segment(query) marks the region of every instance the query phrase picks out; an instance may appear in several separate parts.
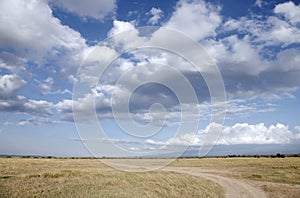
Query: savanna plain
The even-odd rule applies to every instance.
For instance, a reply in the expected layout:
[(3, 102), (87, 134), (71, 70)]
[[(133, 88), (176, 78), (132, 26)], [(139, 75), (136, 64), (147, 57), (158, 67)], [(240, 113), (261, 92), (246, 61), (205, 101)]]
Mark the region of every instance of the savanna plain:
[[(21, 158), (0, 158), (0, 197), (296, 197), (300, 197), (300, 158), (295, 157), (277, 158), (201, 158), (181, 159), (172, 161), (169, 165), (156, 170), (148, 171), (137, 171), (135, 172), (118, 170), (106, 165), (97, 159), (43, 159)], [(156, 160), (166, 160), (164, 159), (131, 159), (132, 163), (142, 161), (148, 164), (155, 163)], [(127, 159), (106, 159), (106, 162), (120, 162)]]

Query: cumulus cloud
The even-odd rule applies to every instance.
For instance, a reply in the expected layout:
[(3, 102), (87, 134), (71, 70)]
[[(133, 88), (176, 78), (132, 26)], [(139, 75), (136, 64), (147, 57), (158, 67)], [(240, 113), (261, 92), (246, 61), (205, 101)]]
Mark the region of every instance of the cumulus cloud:
[(10, 75), (6, 75), (0, 76), (0, 98), (8, 98), (15, 94), (15, 92), (25, 85), (26, 83), (26, 81), (25, 81), (18, 76), (14, 74)]
[(167, 145), (188, 146), (186, 145), (195, 146), (200, 146), (210, 144), (210, 142), (205, 141), (206, 134), (208, 133), (211, 128), (216, 129), (222, 128), (222, 132), (217, 143), (219, 145), (226, 145), (249, 144), (287, 144), (299, 138), (300, 133), (294, 134), (289, 130), (289, 127), (283, 124), (279, 123), (275, 125), (266, 126), (262, 123), (255, 124), (241, 123), (237, 123), (232, 126), (224, 126), (214, 123), (212, 123), (204, 129), (197, 132), (199, 133), (187, 133), (170, 139), (166, 141), (156, 141), (149, 139), (144, 142), (152, 145)]
[[(300, 32), (297, 26), (298, 20), (297, 10), (299, 6), (292, 3), (278, 4), (274, 10), (274, 16), (264, 18), (248, 16), (236, 19), (224, 19), (220, 14), (221, 8), (200, 0), (194, 1), (182, 0), (177, 3), (175, 10), (169, 20), (163, 26), (181, 31), (202, 43), (212, 58), (218, 65), (222, 73), (229, 100), (227, 114), (232, 115), (247, 116), (249, 112), (273, 111), (275, 107), (262, 106), (252, 103), (248, 105), (243, 102), (236, 102), (236, 97), (248, 102), (254, 98), (266, 99), (268, 97), (278, 98), (282, 95), (291, 93), (299, 88), (299, 48), (286, 49), (287, 46), (300, 42), (299, 38)], [(51, 8), (43, 1), (18, 1), (0, 3), (0, 48), (9, 47), (16, 51), (15, 55), (8, 51), (0, 53), (0, 67), (15, 71), (29, 60), (42, 65), (49, 59), (60, 66), (62, 73), (71, 68), (75, 69), (87, 54), (92, 53), (86, 60), (87, 65), (79, 76), (74, 77), (74, 72), (66, 74), (70, 83), (85, 82), (94, 82), (99, 79), (97, 65), (104, 65), (118, 55), (116, 50), (112, 47), (107, 46), (97, 47), (91, 53), (91, 48), (86, 45), (85, 39), (81, 37), (80, 33), (63, 24), (53, 16)], [(121, 57), (106, 73), (102, 80), (102, 87), (93, 87), (89, 92), (74, 101), (67, 99), (57, 103), (55, 107), (65, 120), (72, 120), (72, 104), (78, 109), (82, 118), (87, 120), (89, 114), (94, 111), (93, 103), (96, 98), (95, 110), (99, 116), (111, 118), (111, 94), (115, 94), (115, 102), (124, 105), (122, 99), (134, 85), (143, 83), (148, 80), (170, 82), (175, 86), (180, 87), (181, 81), (176, 79), (159, 65), (172, 65), (177, 71), (182, 72), (184, 76), (192, 85), (200, 102), (204, 104), (209, 100), (209, 93), (204, 81), (199, 76), (181, 57), (157, 50), (157, 52), (143, 50), (125, 58)], [(149, 85), (134, 93), (131, 99), (132, 116), (138, 121), (161, 120), (164, 115), (170, 120), (175, 120), (178, 115), (178, 100), (168, 91), (153, 85)], [(114, 36), (114, 48), (124, 45), (131, 45), (143, 41), (133, 22), (114, 20), (112, 29), (108, 32), (107, 36)], [(96, 4), (91, 8), (81, 3), (73, 4), (68, 1), (51, 1), (52, 3), (80, 16), (93, 18), (101, 20), (115, 9), (115, 1), (110, 1), (101, 8)], [(16, 95), (12, 101), (2, 101), (2, 111), (32, 112), (33, 106), (44, 106), (48, 111), (52, 104), (42, 104), (28, 105), (34, 102)], [(0, 89), (3, 95), (14, 95), (17, 90), (24, 86), (25, 81), (13, 75), (9, 77), (1, 77)], [(38, 84), (43, 94), (58, 93), (70, 93), (69, 89), (53, 91), (55, 77), (49, 77)], [(147, 111), (153, 101), (163, 104), (169, 113), (165, 115)], [(159, 29), (153, 37), (165, 42), (170, 42), (188, 50), (190, 46), (183, 46), (169, 35), (160, 35)], [(152, 8), (149, 13), (154, 16), (149, 19), (149, 24), (156, 24), (164, 14), (160, 9)], [(265, 57), (269, 54), (268, 47), (275, 45), (281, 49), (271, 57)], [(114, 85), (120, 77), (130, 71), (127, 79), (122, 86)], [(194, 103), (187, 102), (183, 105), (193, 107)], [(130, 30), (128, 34), (120, 36), (117, 34)], [(188, 96), (183, 88), (180, 94)], [(100, 13), (99, 9), (108, 10)], [(192, 120), (195, 114), (190, 114)]]
[(215, 29), (221, 24), (222, 18), (219, 13), (220, 12), (220, 8), (213, 5), (200, 0), (194, 1), (182, 0), (177, 3), (176, 8), (170, 19), (166, 24), (165, 27), (174, 29), (182, 32), (190, 36), (194, 39), (199, 40), (206, 38), (206, 37), (215, 36), (216, 34)]
[[(110, 41), (114, 43), (111, 43), (110, 49), (127, 48), (125, 47), (129, 48), (136, 45), (141, 43), (142, 41), (143, 43), (143, 38), (139, 35), (139, 31), (138, 30), (135, 26), (134, 22), (133, 22), (114, 20), (113, 22), (113, 26), (107, 34), (108, 37), (112, 37)], [(116, 50), (114, 51), (119, 51), (117, 50)]]
[(17, 50), (30, 49), (34, 51), (40, 55), (41, 52), (59, 49), (62, 47), (69, 48), (77, 48), (85, 45), (85, 40), (80, 37), (80, 34), (67, 26), (62, 25), (58, 19), (52, 16), (52, 11), (47, 4), (42, 1), (37, 1), (33, 0), (27, 1), (18, 0), (13, 2), (1, 1), (0, 15), (1, 23), (0, 30), (1, 32), (0, 43), (2, 47), (8, 46), (13, 47)]
[[(75, 113), (76, 118), (81, 121), (89, 121), (93, 117), (95, 113), (99, 113), (99, 116), (101, 116), (101, 118), (105, 118), (107, 113), (111, 117), (110, 109), (111, 107), (111, 102), (110, 98), (105, 96), (104, 92), (99, 90), (100, 88), (93, 88), (90, 93), (85, 94), (83, 98), (79, 98), (76, 100), (70, 100), (66, 99), (60, 102), (55, 105), (56, 109), (61, 113), (63, 121), (64, 120), (69, 121), (73, 121), (73, 117)], [(106, 86), (107, 91), (105, 92), (111, 94), (110, 91), (113, 91), (113, 87), (110, 88)], [(75, 109), (75, 111), (72, 110)]]
[[(75, 101), (74, 106), (78, 107), (78, 113), (84, 115), (90, 114), (96, 111), (100, 117), (107, 116), (111, 109), (111, 105), (114, 104), (119, 116), (123, 118), (123, 114), (127, 112), (125, 107), (130, 106), (131, 112), (133, 117), (136, 121), (147, 122), (150, 120), (159, 123), (165, 115), (166, 119), (170, 120), (178, 118), (180, 114), (180, 108), (177, 108), (178, 104), (177, 96), (180, 96), (183, 103), (182, 105), (186, 105), (190, 102), (197, 107), (197, 93), (195, 93), (195, 101), (192, 101), (190, 91), (185, 87), (189, 85), (192, 90), (192, 85), (186, 84), (190, 81), (198, 82), (197, 87), (204, 86), (205, 83), (199, 74), (193, 73), (193, 69), (189, 71), (187, 66), (192, 67), (192, 65), (186, 63), (182, 60), (177, 58), (167, 60), (172, 62), (176, 69), (172, 70), (168, 67), (163, 65), (165, 60), (161, 53), (152, 53), (148, 51), (144, 53), (139, 53), (125, 54), (130, 59), (119, 59), (116, 64), (112, 64), (101, 77), (101, 85), (91, 89), (90, 93), (83, 95)], [(149, 113), (149, 109), (153, 103), (158, 103), (165, 107), (169, 113), (166, 115), (159, 111)], [(105, 108), (96, 105), (95, 110), (90, 105), (80, 104), (86, 102), (92, 104), (94, 96), (96, 103), (103, 104)], [(71, 105), (64, 105), (61, 103), (58, 107), (64, 112), (70, 112)], [(84, 75), (90, 75), (97, 72), (85, 72), (84, 68)], [(175, 70), (182, 71), (182, 75), (176, 74)], [(154, 82), (160, 82), (170, 87), (169, 88)], [(195, 111), (195, 106), (189, 111), (191, 112)], [(199, 94), (199, 98), (204, 97)], [(105, 102), (110, 100), (111, 103)], [(63, 106), (68, 107), (66, 110)], [(176, 96), (172, 91), (176, 92)], [(127, 97), (129, 101), (128, 104)], [(84, 118), (85, 116), (80, 116)]]
[[(0, 111), (16, 113), (19, 112), (39, 116), (48, 116), (53, 114), (53, 103), (43, 100), (35, 100), (22, 96), (17, 95), (17, 91), (27, 84), (22, 78), (27, 80), (32, 78), (31, 71), (47, 72), (50, 77), (41, 82), (37, 81), (40, 89), (43, 94), (48, 94), (53, 93), (58, 94), (68, 94), (71, 92), (67, 89), (61, 90), (53, 90), (54, 80), (52, 75), (59, 71), (61, 75), (75, 72), (79, 64), (83, 59), (89, 48), (86, 44), (85, 39), (81, 37), (80, 33), (65, 25), (61, 24), (60, 20), (52, 15), (52, 10), (45, 1), (28, 0), (30, 1), (20, 0), (10, 2), (4, 1), (0, 1), (0, 47), (2, 50), (0, 54), (0, 68), (9, 73), (14, 73), (1, 76), (0, 89)], [(30, 63), (31, 72), (27, 67)], [(46, 69), (45, 64), (48, 64)]]
[[(260, 49), (265, 47), (272, 46), (277, 46), (279, 45), (288, 46), (294, 43), (299, 43), (300, 33), (299, 27), (297, 25), (296, 21), (297, 16), (292, 17), (288, 17), (282, 18), (281, 15), (283, 13), (278, 11), (278, 6), (280, 9), (283, 4), (278, 4), (274, 10), (274, 14), (267, 17), (263, 17), (259, 15), (249, 16), (244, 16), (240, 18), (236, 19), (230, 19), (226, 21), (222, 27), (222, 29), (228, 32), (235, 31), (239, 33), (244, 34), (250, 39), (252, 43), (259, 47)], [(299, 9), (298, 7), (294, 9)], [(290, 21), (293, 20), (293, 22)]]
[(272, 68), (269, 68), (276, 71), (284, 72), (288, 72), (292, 71), (295, 72), (300, 69), (300, 49), (298, 48), (292, 48), (290, 49), (286, 49), (279, 52), (277, 56), (277, 60), (273, 62), (275, 64), (272, 64)]
[(291, 1), (288, 2), (276, 5), (276, 7), (274, 9), (274, 13), (283, 15), (285, 18), (293, 24), (295, 24), (300, 23), (300, 5), (295, 5), (295, 3)]
[[(221, 25), (220, 31), (226, 34), (217, 39), (208, 39), (201, 41), (209, 54), (216, 62), (220, 69), (225, 83), (228, 98), (242, 98), (279, 99), (285, 96), (292, 96), (292, 93), (299, 88), (299, 57), (299, 49), (297, 45), (300, 41), (300, 30), (295, 21), (296, 15), (293, 14), (289, 17), (281, 17), (285, 13), (283, 10), (292, 9), (291, 14), (294, 9), (298, 9), (294, 3), (290, 2), (277, 5), (274, 10), (274, 15), (263, 17), (258, 15), (246, 16), (236, 19), (228, 19), (224, 21), (224, 25)], [(281, 49), (278, 51), (273, 51), (274, 47)], [(291, 22), (292, 18), (294, 22)]]
[(227, 144), (225, 145), (234, 144), (286, 144), (290, 143), (294, 138), (295, 140), (295, 135), (290, 131), (288, 126), (278, 123), (275, 125), (271, 125), (268, 127), (261, 123), (253, 125), (246, 123), (238, 123), (230, 127), (224, 127), (222, 135), (219, 140), (218, 144)]
[(113, 28), (108, 32), (108, 36), (110, 37), (120, 33), (123, 32), (131, 30), (134, 30), (135, 28), (133, 24), (129, 22), (123, 21), (114, 20), (113, 23)]
[[(205, 21), (215, 24), (208, 32), (203, 33), (201, 28), (194, 33), (217, 63), (222, 73), (229, 100), (226, 111), (230, 118), (236, 116), (247, 117), (254, 113), (275, 111), (276, 106), (257, 102), (255, 99), (279, 99), (284, 95), (288, 95), (297, 89), (300, 80), (296, 77), (299, 73), (297, 53), (299, 49), (287, 49), (280, 52), (271, 60), (265, 59), (262, 55), (264, 47), (270, 45), (270, 39), (263, 34), (259, 36), (259, 32), (269, 36), (277, 28), (275, 20), (287, 23), (276, 17), (270, 17), (266, 23), (272, 24), (265, 26), (273, 28), (265, 29), (263, 21), (245, 18), (238, 20), (228, 20), (223, 27), (225, 31), (237, 30), (249, 34), (241, 38), (233, 33), (217, 39), (213, 38), (206, 40), (202, 39), (216, 34), (215, 30), (223, 19), (219, 14), (219, 8), (201, 1), (180, 1), (169, 22), (165, 23), (167, 28), (169, 24), (177, 24), (179, 17), (183, 13), (189, 12), (193, 13), (195, 18), (199, 17)], [(159, 81), (164, 78), (165, 83), (169, 80), (178, 86), (180, 81), (174, 80), (173, 76), (159, 67), (159, 64), (172, 65), (181, 72), (193, 85), (197, 85), (198, 100), (204, 104), (209, 98), (209, 93), (205, 91), (207, 87), (201, 85), (206, 83), (202, 80), (198, 81), (193, 80), (200, 74), (195, 74), (193, 70), (188, 70), (189, 66), (175, 56), (164, 52), (141, 51), (126, 56), (126, 59), (121, 58), (107, 70), (102, 79), (102, 87), (93, 88), (87, 93), (75, 101), (63, 100), (55, 106), (66, 120), (73, 121), (72, 104), (77, 110), (78, 116), (86, 121), (92, 113), (96, 112), (99, 118), (112, 118), (111, 110), (112, 104), (118, 104), (118, 113), (120, 117), (126, 118), (123, 106), (130, 105), (132, 119), (141, 122), (151, 122), (161, 124), (158, 120), (166, 119), (176, 123), (180, 114), (178, 102), (174, 96), (166, 91), (152, 85), (144, 86), (142, 91), (137, 91), (132, 95), (130, 104), (124, 103), (125, 96), (129, 94), (130, 88), (137, 84), (143, 84), (146, 80)], [(98, 80), (96, 64), (100, 62), (108, 61), (118, 53), (112, 48), (121, 45), (129, 45), (140, 40), (139, 32), (131, 22), (114, 20), (113, 27), (109, 32), (107, 36), (114, 36), (115, 45), (111, 48), (107, 46), (96, 48), (97, 53), (87, 58), (88, 65), (76, 81), (88, 82), (92, 79)], [(149, 108), (153, 101), (162, 104), (167, 112), (149, 112)], [(115, 85), (118, 79), (126, 73), (130, 73), (122, 85)], [(130, 34), (120, 37), (116, 35), (132, 29)], [(189, 116), (192, 121), (196, 116), (191, 111)], [(186, 103), (185, 106), (195, 107), (193, 103)], [(259, 44), (252, 44), (259, 41), (263, 41), (263, 47)], [(205, 116), (209, 117), (209, 111), (205, 110)], [(184, 93), (186, 89), (182, 89), (182, 95), (189, 95)], [(195, 24), (188, 24), (194, 27), (199, 27)], [(150, 69), (147, 64), (153, 64)], [(216, 19), (215, 23), (210, 19)], [(295, 42), (291, 40), (285, 42)], [(277, 79), (285, 79), (284, 81)]]
[(156, 25), (160, 19), (161, 19), (163, 15), (163, 11), (162, 10), (158, 8), (152, 7), (150, 11), (147, 13), (152, 16), (151, 17), (148, 22), (148, 23), (152, 25)]
[(3, 51), (1, 52), (0, 53), (0, 68), (7, 69), (7, 70), (13, 72), (11, 73), (22, 74), (29, 74), (29, 73), (26, 69), (26, 59), (18, 56), (10, 52), (7, 52)]
[(4, 99), (0, 99), (0, 111), (5, 112), (11, 112), (15, 113), (19, 112), (24, 113), (31, 115), (46, 116), (52, 115), (53, 113), (52, 111), (53, 103), (45, 101), (46, 100), (35, 100), (29, 99), (23, 96), (16, 96), (8, 100)]
[(278, 99), (285, 95), (288, 95), (296, 90), (299, 85), (299, 78), (297, 77), (299, 74), (299, 60), (298, 56), (299, 52), (298, 48), (283, 49), (271, 59), (265, 59), (262, 54), (264, 50), (258, 46), (254, 46), (250, 38), (237, 38), (237, 36), (230, 36), (217, 41), (211, 40), (202, 42), (210, 56), (214, 59), (221, 70), (227, 93), (228, 99), (241, 98)]
[(43, 95), (44, 94), (49, 94), (53, 86), (54, 82), (53, 78), (49, 77), (48, 78), (44, 80), (44, 81), (40, 83), (39, 87)]
[[(200, 74), (181, 57), (161, 50), (139, 50), (121, 57), (106, 70), (104, 75), (99, 80), (99, 65), (105, 65), (118, 55), (117, 47), (130, 46), (148, 39), (156, 39), (193, 51), (189, 46), (185, 46), (172, 35), (162, 35), (158, 29), (152, 38), (141, 37), (133, 21), (114, 20), (112, 29), (106, 35), (112, 37), (112, 47), (107, 43), (103, 46), (96, 46), (93, 52), (79, 32), (63, 24), (53, 16), (51, 8), (43, 1), (18, 1), (8, 2), (0, 2), (0, 48), (5, 50), (0, 53), (0, 67), (14, 74), (0, 75), (0, 111), (4, 112), (23, 113), (37, 117), (18, 121), (18, 126), (57, 123), (48, 116), (58, 113), (62, 120), (73, 121), (74, 109), (78, 120), (90, 121), (95, 112), (99, 119), (113, 118), (112, 109), (113, 104), (120, 119), (128, 119), (125, 106), (129, 106), (131, 119), (140, 123), (167, 126), (186, 123), (180, 122), (181, 110), (185, 109), (185, 122), (193, 122), (200, 117), (210, 119), (211, 111), (209, 90)], [(277, 105), (265, 103), (265, 98), (277, 99), (284, 95), (289, 95), (299, 88), (300, 65), (299, 48), (293, 46), (299, 43), (299, 7), (291, 2), (277, 5), (272, 16), (264, 18), (259, 16), (248, 16), (235, 19), (226, 19), (221, 16), (221, 8), (201, 0), (179, 0), (169, 21), (162, 26), (181, 31), (200, 42), (218, 65), (223, 77), (228, 97), (226, 113), (228, 119), (237, 117), (244, 118), (256, 113), (275, 111)], [(294, 127), (299, 133), (292, 133), (288, 126), (280, 123), (268, 126), (262, 124), (237, 123), (232, 126), (223, 126), (213, 123), (196, 134), (188, 133), (165, 140), (148, 139), (143, 142), (118, 139), (111, 139), (116, 143), (130, 145), (130, 150), (152, 150), (166, 146), (198, 146), (208, 144), (204, 141), (209, 129), (223, 129), (218, 144), (223, 145), (252, 144), (288, 144), (300, 138), (300, 126)], [(26, 83), (17, 72), (23, 73), (28, 62), (33, 62), (43, 67), (54, 64), (62, 69), (56, 73), (67, 72), (66, 78), (69, 83), (88, 83), (88, 88), (85, 94), (72, 100), (65, 98), (55, 104), (45, 100), (35, 100), (16, 94)], [(116, 9), (115, 1), (94, 1), (90, 4), (81, 2), (53, 0), (50, 5), (58, 6), (83, 18), (93, 18), (102, 21)], [(50, 75), (37, 83), (43, 95), (56, 94), (70, 94), (69, 89), (54, 90), (56, 77)], [(170, 65), (186, 79), (196, 91), (197, 102), (190, 100), (190, 93), (182, 86), (183, 81), (161, 65)], [(149, 12), (150, 18), (148, 23), (152, 25), (158, 24), (164, 13), (159, 8), (152, 8)], [(143, 84), (148, 81), (163, 82), (181, 91), (174, 93), (170, 89), (153, 83)], [(74, 71), (85, 56), (85, 66), (79, 76), (75, 76)], [(180, 105), (176, 94), (182, 95), (183, 101)], [(137, 85), (141, 85), (130, 96), (132, 89)], [(261, 7), (264, 2), (257, 0), (256, 5)], [(131, 30), (126, 36), (119, 34)], [(120, 77), (126, 79), (117, 84)], [(276, 52), (268, 51), (275, 46)], [(129, 101), (123, 99), (130, 95)], [(98, 85), (91, 84), (99, 81)], [(159, 103), (165, 108), (160, 108)], [(70, 68), (73, 72), (68, 73)], [(255, 100), (258, 98), (264, 101)]]
[[(193, 147), (208, 146), (213, 144), (220, 145), (269, 145), (288, 144), (292, 142), (300, 139), (300, 133), (293, 134), (286, 125), (279, 123), (275, 125), (266, 126), (265, 124), (261, 123), (256, 124), (242, 123), (237, 123), (232, 126), (223, 126), (219, 124), (215, 123), (211, 123), (204, 129), (200, 130), (196, 133), (184, 133), (174, 137), (164, 140), (157, 140), (152, 138), (144, 139), (117, 139), (113, 138), (105, 139), (100, 139), (96, 140), (102, 142), (111, 142), (127, 149), (137, 151), (148, 151), (157, 150), (173, 152), (177, 151), (177, 149), (189, 146)], [(217, 142), (211, 142), (207, 139), (208, 132), (214, 133), (214, 130), (220, 130), (221, 128), (222, 132)], [(85, 140), (88, 141), (95, 141), (95, 140)]]
[(267, 25), (271, 28), (269, 29), (263, 30), (260, 32), (261, 36), (257, 35), (258, 37), (257, 41), (262, 41), (266, 43), (266, 45), (276, 45), (280, 44), (289, 45), (293, 43), (299, 43), (300, 41), (299, 37), (300, 33), (300, 29), (295, 26), (290, 24), (286, 21), (280, 19), (272, 16), (267, 19)]
[(252, 76), (256, 76), (267, 68), (268, 66), (261, 58), (259, 53), (256, 48), (251, 45), (251, 43), (247, 37), (241, 39), (236, 35), (231, 35), (229, 36), (217, 41), (213, 40), (208, 40), (202, 42), (210, 56), (214, 59), (221, 70), (225, 72), (226, 71), (231, 73), (235, 75), (242, 75), (244, 74)]
[(116, 4), (116, 0), (90, 0), (87, 2), (79, 0), (49, 0), (50, 2), (51, 3), (62, 8), (67, 10), (68, 11), (76, 14), (82, 17), (87, 18), (85, 17), (97, 19), (98, 20), (103, 20), (107, 16), (114, 13), (117, 6)]
[[(270, 61), (266, 60), (261, 56), (260, 47), (256, 46), (252, 44), (252, 38), (246, 36), (241, 38), (236, 35), (230, 35), (226, 37), (218, 39), (210, 39), (202, 42), (221, 70), (228, 93), (228, 99), (233, 100), (237, 98), (252, 100), (257, 98), (264, 99), (269, 97), (280, 98), (280, 94), (287, 94), (295, 90), (297, 83), (297, 79), (288, 75), (289, 81), (274, 83), (274, 80), (278, 79), (277, 72), (274, 65), (282, 66), (285, 59), (283, 55), (279, 54), (277, 59)], [(201, 85), (206, 83), (202, 80), (198, 81), (193, 80), (200, 74), (192, 73), (196, 70), (188, 70), (189, 66), (175, 56), (164, 52), (157, 52), (145, 51), (141, 51), (126, 55), (126, 59), (120, 58), (115, 65), (108, 69), (102, 80), (103, 84), (107, 83), (116, 90), (122, 90), (122, 92), (115, 93), (115, 100), (119, 102), (120, 106), (128, 105), (122, 100), (132, 85), (141, 84), (149, 79), (153, 81), (160, 81), (162, 78), (165, 81), (171, 80), (178, 86), (180, 81), (176, 81), (170, 73), (159, 67), (159, 64), (170, 65), (179, 70), (190, 81), (192, 85), (198, 85), (196, 91), (199, 95), (198, 99), (202, 102), (206, 102), (209, 98), (209, 94), (206, 87)], [(148, 112), (149, 102), (153, 100), (154, 95), (156, 99), (160, 99), (153, 92), (160, 94), (164, 96), (164, 101), (157, 101), (162, 104), (169, 110), (179, 109), (173, 96), (165, 92), (161, 94), (158, 89), (151, 87), (151, 91), (136, 92), (131, 103), (133, 112), (134, 119), (141, 121), (150, 120), (150, 117), (156, 117), (158, 121), (162, 116), (154, 113), (150, 116)], [(127, 35), (114, 39), (118, 42), (124, 45), (136, 42), (140, 39), (139, 33), (132, 23), (128, 22), (114, 20), (114, 26), (107, 35), (115, 36), (119, 33), (128, 30), (132, 30), (133, 35)], [(231, 102), (226, 113), (230, 115), (248, 116), (249, 112), (253, 113), (274, 111), (276, 106), (261, 106), (254, 103), (248, 105)], [(116, 56), (116, 51), (112, 48), (106, 46), (98, 49), (99, 50), (95, 55), (95, 61), (97, 56), (101, 56), (101, 60), (111, 57)], [(84, 73), (86, 79), (91, 79), (91, 75), (96, 74), (95, 68), (92, 63)], [(126, 80), (121, 82), (125, 83), (120, 87), (114, 85), (119, 78), (126, 73), (132, 74)], [(297, 70), (297, 58), (290, 59), (289, 67), (294, 75)], [(174, 111), (166, 116), (172, 120), (179, 114)], [(105, 104), (106, 110), (101, 115), (110, 116), (107, 112), (111, 105)], [(297, 53), (295, 49), (295, 52), (286, 52), (288, 56), (295, 57)], [(106, 99), (110, 99), (106, 93), (104, 91), (103, 95)], [(90, 95), (86, 95), (79, 101), (83, 102), (85, 97), (90, 97)], [(160, 38), (159, 30), (154, 37)], [(101, 107), (96, 112), (101, 114)], [(184, 2), (188, 4), (195, 2)], [(151, 68), (146, 66), (152, 64)], [(69, 112), (66, 109), (62, 112)], [(184, 93), (184, 88), (181, 93)], [(199, 1), (198, 3), (204, 3)]]
[[(5, 1), (1, 1), (0, 6), (0, 46), (4, 52), (8, 48), (14, 51), (14, 56), (16, 56), (20, 59), (25, 59), (25, 62), (30, 61), (42, 66), (47, 61), (52, 61), (52, 64), (56, 63), (57, 65), (61, 66), (61, 71), (67, 71), (75, 67), (80, 63), (84, 56), (84, 51), (87, 47), (85, 39), (81, 37), (80, 33), (72, 29), (65, 25), (62, 25), (59, 19), (53, 16), (51, 8), (47, 5), (45, 1), (41, 1), (31, 0), (27, 1), (21, 0), (17, 0), (12, 2)], [(64, 54), (64, 56), (60, 56), (60, 54)]]

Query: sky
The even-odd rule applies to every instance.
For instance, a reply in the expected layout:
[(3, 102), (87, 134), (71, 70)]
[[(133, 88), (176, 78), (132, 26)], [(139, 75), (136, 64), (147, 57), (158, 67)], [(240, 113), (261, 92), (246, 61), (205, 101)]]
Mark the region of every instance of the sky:
[(0, 4), (0, 155), (32, 155), (118, 157), (131, 156), (179, 156), (183, 154), (203, 155), (254, 154), (300, 153), (300, 4), (299, 0), (285, 1), (248, 0), (244, 1), (226, 0), (131, 1), (97, 0), (84, 1), (76, 0), (2, 0)]

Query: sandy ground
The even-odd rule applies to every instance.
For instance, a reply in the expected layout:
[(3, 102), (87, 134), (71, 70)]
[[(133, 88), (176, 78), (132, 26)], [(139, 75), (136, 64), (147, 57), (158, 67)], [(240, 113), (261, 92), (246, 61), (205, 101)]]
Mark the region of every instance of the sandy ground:
[(267, 197), (266, 195), (261, 188), (255, 186), (243, 180), (240, 180), (222, 176), (215, 174), (211, 173), (216, 171), (214, 170), (210, 170), (198, 168), (180, 167), (168, 167), (163, 169), (164, 170), (171, 171), (188, 174), (195, 176), (198, 176), (212, 181), (217, 183), (221, 186), (222, 186), (225, 191), (225, 196), (229, 198), (241, 198), (239, 197), (248, 198), (262, 198)]

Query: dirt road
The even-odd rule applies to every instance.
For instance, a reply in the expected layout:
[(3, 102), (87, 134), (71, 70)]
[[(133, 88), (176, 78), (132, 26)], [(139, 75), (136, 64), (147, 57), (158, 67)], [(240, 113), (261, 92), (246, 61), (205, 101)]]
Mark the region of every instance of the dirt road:
[(215, 170), (211, 170), (199, 168), (191, 167), (185, 168), (187, 167), (167, 167), (162, 170), (168, 171), (172, 171), (180, 173), (189, 174), (194, 176), (198, 176), (212, 181), (217, 183), (223, 187), (225, 191), (225, 196), (228, 198), (241, 198), (239, 197), (248, 198), (262, 198), (266, 197), (265, 193), (259, 188), (255, 187), (249, 183), (243, 180), (240, 180), (214, 174), (213, 172), (217, 172), (222, 173), (222, 171)]
[(187, 174), (204, 178), (212, 181), (222, 186), (225, 192), (225, 196), (230, 198), (239, 197), (249, 197), (262, 198), (266, 197), (283, 198), (300, 198), (300, 185), (283, 184), (271, 182), (261, 181), (253, 181), (241, 179), (236, 179), (229, 176), (236, 174), (230, 170), (208, 169), (201, 167), (182, 167), (166, 166), (162, 166), (163, 161), (158, 160), (155, 161), (147, 159), (139, 160), (140, 161), (127, 159), (125, 162), (124, 159), (115, 159), (113, 160), (105, 160), (104, 162), (109, 165), (120, 170), (123, 170), (137, 172), (142, 172), (152, 170), (159, 170), (170, 171)]

